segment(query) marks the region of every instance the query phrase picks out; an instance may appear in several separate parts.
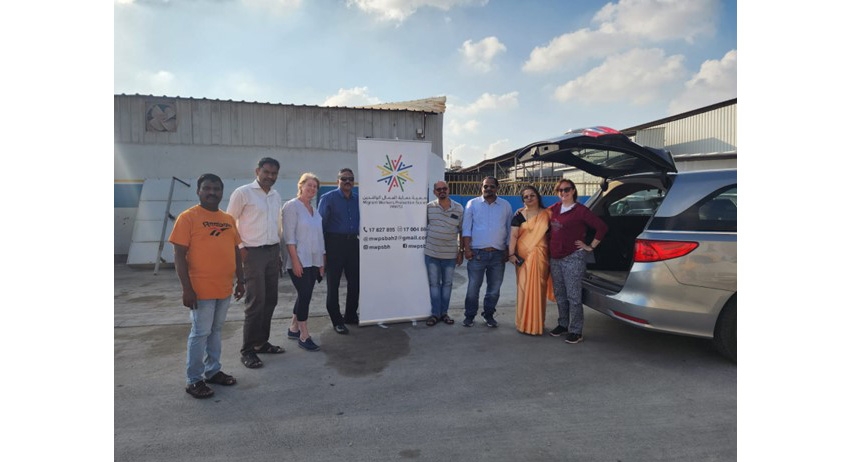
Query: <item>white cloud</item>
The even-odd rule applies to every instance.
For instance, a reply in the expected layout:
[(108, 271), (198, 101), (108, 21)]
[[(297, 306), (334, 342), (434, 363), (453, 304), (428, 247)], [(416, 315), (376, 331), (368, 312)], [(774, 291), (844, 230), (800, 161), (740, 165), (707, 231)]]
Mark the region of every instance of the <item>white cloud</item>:
[(479, 4), (483, 6), (487, 4), (489, 0), (346, 0), (347, 7), (355, 6), (366, 13), (375, 16), (382, 21), (392, 21), (400, 23), (405, 20), (419, 9), (423, 7), (431, 7), (446, 11), (454, 7)]
[(594, 21), (599, 24), (597, 29), (583, 29), (554, 38), (546, 46), (534, 48), (523, 67), (524, 72), (546, 72), (563, 68), (587, 59), (602, 58), (624, 49), (671, 40), (683, 40), (691, 44), (700, 36), (710, 36), (714, 34), (719, 10), (719, 0), (622, 0), (618, 3), (608, 3), (595, 14)]
[(485, 157), (489, 159), (502, 155), (511, 150), (511, 147), (509, 139), (500, 139), (495, 142), (490, 144), (485, 151)]
[(737, 97), (737, 50), (731, 50), (725, 54), (721, 60), (708, 60), (703, 63), (699, 72), (685, 84), (685, 90), (671, 102), (668, 108), (668, 114), (677, 114)]
[(451, 160), (451, 164), (453, 165), (459, 162), (464, 166), (469, 166), (477, 164), (485, 159), (485, 155), (484, 150), (477, 146), (472, 146), (461, 143), (456, 145), (446, 144), (447, 148), (448, 156)]
[(610, 30), (602, 31), (592, 31), (588, 29), (582, 29), (575, 32), (562, 35), (551, 40), (549, 44), (543, 47), (535, 47), (528, 59), (523, 65), (523, 72), (545, 72), (554, 70), (592, 58), (603, 57), (615, 52), (625, 44), (621, 35)]
[(258, 82), (250, 72), (244, 71), (235, 71), (226, 74), (222, 80), (216, 83), (217, 90), (216, 93), (224, 95), (233, 95), (227, 99), (250, 101), (268, 102), (268, 95), (271, 93), (270, 88)]
[(483, 72), (489, 72), (492, 68), (492, 61), (498, 53), (503, 53), (508, 49), (494, 35), (483, 39), (477, 42), (473, 42), (467, 39), (459, 50), (462, 54), (468, 64), (474, 68)]
[(555, 98), (562, 102), (573, 100), (589, 103), (628, 100), (634, 104), (647, 103), (660, 95), (664, 89), (684, 79), (686, 72), (683, 63), (684, 59), (683, 55), (666, 56), (662, 49), (635, 49), (623, 54), (610, 57), (604, 63), (585, 74), (557, 88), (555, 92)]
[(456, 119), (450, 119), (447, 124), (447, 130), (450, 135), (457, 136), (461, 136), (465, 134), (472, 134), (476, 133), (479, 126), (479, 122), (475, 119), (464, 121), (459, 121)]
[(600, 23), (600, 29), (610, 28), (630, 37), (646, 39), (652, 42), (683, 39), (691, 44), (700, 35), (713, 35), (720, 8), (720, 0), (622, 0), (616, 4), (608, 3), (594, 16), (594, 21)]
[(340, 88), (336, 94), (327, 98), (320, 106), (335, 106), (350, 107), (377, 104), (381, 102), (379, 98), (369, 95), (368, 87), (353, 87), (355, 88), (346, 89)]
[(144, 94), (149, 94), (159, 96), (179, 96), (181, 88), (187, 88), (187, 86), (181, 84), (176, 75), (171, 72), (163, 70), (155, 71), (146, 71), (137, 72), (130, 77), (130, 84), (126, 87), (135, 89), (133, 93)]
[(482, 94), (475, 102), (465, 106), (459, 106), (451, 103), (447, 104), (447, 114), (454, 116), (471, 116), (485, 111), (507, 109), (511, 109), (518, 106), (518, 92), (514, 91), (506, 94), (498, 95), (487, 93)]
[(301, 6), (302, 0), (241, 0), (246, 6), (265, 10), (276, 15), (286, 15), (298, 9)]
[(474, 165), (484, 160), (493, 158), (501, 155), (511, 150), (510, 141), (507, 139), (500, 139), (484, 147), (460, 143), (454, 144), (450, 139), (445, 143), (447, 160), (450, 160), (453, 165), (459, 161), (466, 167)]

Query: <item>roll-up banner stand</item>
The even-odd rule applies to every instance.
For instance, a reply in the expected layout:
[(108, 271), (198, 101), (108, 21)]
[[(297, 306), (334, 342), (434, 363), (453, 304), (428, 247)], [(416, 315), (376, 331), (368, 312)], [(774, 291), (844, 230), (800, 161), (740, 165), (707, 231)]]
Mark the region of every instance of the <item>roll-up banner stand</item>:
[(430, 199), (431, 183), (443, 178), (444, 163), (441, 158), (431, 153), (431, 142), (370, 139), (357, 139), (358, 163), (358, 186), (360, 206), (360, 325), (410, 321), (425, 319), (430, 315), (430, 302), (427, 274), (424, 262), (424, 250), (427, 203)]

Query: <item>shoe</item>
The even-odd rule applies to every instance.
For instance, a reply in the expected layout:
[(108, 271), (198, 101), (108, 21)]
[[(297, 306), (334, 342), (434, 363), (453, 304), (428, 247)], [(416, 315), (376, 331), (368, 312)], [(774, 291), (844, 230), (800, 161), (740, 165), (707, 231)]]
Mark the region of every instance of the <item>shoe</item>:
[(256, 354), (257, 353), (249, 352), (250, 353), (243, 354), (241, 358), (241, 362), (248, 368), (254, 369), (255, 368), (259, 368), (263, 366), (262, 362)]
[(254, 351), (256, 353), (281, 354), (285, 352), (284, 348), (272, 344), (267, 342), (259, 348), (255, 348)]
[(485, 318), (486, 323), (487, 327), (493, 328), (497, 328), (499, 324), (498, 323), (493, 317), (488, 317), (490, 318)]
[(308, 337), (307, 339), (303, 341), (299, 339), (298, 344), (299, 347), (308, 351), (317, 351), (321, 348), (313, 342), (311, 337)]
[(465, 327), (472, 327), (474, 324), (474, 320), (471, 318), (465, 318), (462, 324)]
[(221, 371), (219, 371), (211, 377), (204, 381), (209, 384), (214, 384), (227, 386), (231, 386), (236, 384), (237, 382), (235, 378)]
[(334, 327), (335, 332), (339, 334), (345, 335), (349, 334), (349, 330), (348, 329), (344, 324), (340, 324), (335, 326)]
[(569, 333), (568, 333), (565, 341), (566, 343), (575, 344), (580, 342), (583, 341), (583, 337), (581, 334)]
[(558, 325), (557, 327), (551, 330), (549, 334), (550, 336), (557, 337), (563, 334), (568, 330), (562, 326)]
[(187, 386), (185, 390), (189, 394), (193, 397), (197, 399), (204, 399), (213, 396), (214, 392), (211, 388), (208, 387), (204, 381), (198, 381)]
[(451, 325), (455, 323), (455, 321), (447, 314), (445, 314), (441, 316), (440, 320), (445, 323)]
[(298, 331), (294, 332), (288, 329), (287, 330), (287, 338), (291, 340), (298, 340), (300, 337), (300, 331)]
[(353, 325), (359, 325), (359, 316), (352, 319), (346, 319), (344, 320), (344, 324)]

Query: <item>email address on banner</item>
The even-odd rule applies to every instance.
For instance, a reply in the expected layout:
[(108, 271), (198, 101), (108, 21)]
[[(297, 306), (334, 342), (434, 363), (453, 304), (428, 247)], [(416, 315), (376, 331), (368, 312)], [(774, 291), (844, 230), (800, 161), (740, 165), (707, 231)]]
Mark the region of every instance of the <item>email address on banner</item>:
[(425, 240), (425, 235), (414, 235), (412, 236), (380, 236), (376, 237), (368, 236), (363, 237), (363, 241), (373, 242), (388, 241), (396, 241), (400, 240), (404, 242), (414, 240)]

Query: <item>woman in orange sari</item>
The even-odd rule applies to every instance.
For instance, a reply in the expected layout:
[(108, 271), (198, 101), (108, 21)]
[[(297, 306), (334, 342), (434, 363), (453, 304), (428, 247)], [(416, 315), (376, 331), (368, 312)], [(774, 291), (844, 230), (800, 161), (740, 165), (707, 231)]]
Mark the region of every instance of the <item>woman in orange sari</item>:
[(542, 200), (538, 190), (533, 185), (526, 185), (520, 192), (524, 206), (516, 212), (511, 222), (511, 232), (509, 248), (509, 261), (516, 265), (517, 287), (516, 328), (521, 333), (532, 335), (542, 335), (544, 328), (547, 292), (547, 285), (549, 278), (549, 258), (547, 232), (549, 228), (549, 210), (543, 207)]

